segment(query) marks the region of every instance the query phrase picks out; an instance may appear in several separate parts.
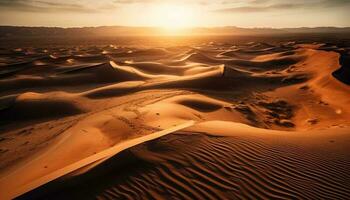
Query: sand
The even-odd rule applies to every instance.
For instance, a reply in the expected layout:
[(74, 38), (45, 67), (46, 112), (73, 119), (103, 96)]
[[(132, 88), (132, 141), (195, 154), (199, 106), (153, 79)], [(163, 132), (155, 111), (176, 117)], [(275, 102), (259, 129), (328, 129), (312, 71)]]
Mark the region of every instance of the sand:
[(0, 199), (6, 199), (76, 199), (105, 198), (126, 199), (326, 199), (347, 199), (350, 193), (350, 124), (349, 47), (336, 41), (332, 43), (288, 41), (268, 42), (207, 42), (190, 45), (167, 44), (162, 46), (108, 45), (91, 46), (87, 45), (1, 48), (0, 73)]

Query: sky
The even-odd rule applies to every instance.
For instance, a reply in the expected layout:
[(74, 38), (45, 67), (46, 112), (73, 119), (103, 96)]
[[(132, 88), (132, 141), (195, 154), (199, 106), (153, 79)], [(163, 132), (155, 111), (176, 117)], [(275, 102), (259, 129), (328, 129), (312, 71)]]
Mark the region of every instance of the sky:
[(126, 26), (151, 26), (178, 27), (213, 27), (228, 26), (251, 27), (271, 27), (275, 28), (296, 27), (308, 27), (331, 26), (343, 27), (350, 26), (350, 0), (70, 0), (0, 0), (0, 25), (4, 25), (64, 27), (107, 26), (115, 25)]

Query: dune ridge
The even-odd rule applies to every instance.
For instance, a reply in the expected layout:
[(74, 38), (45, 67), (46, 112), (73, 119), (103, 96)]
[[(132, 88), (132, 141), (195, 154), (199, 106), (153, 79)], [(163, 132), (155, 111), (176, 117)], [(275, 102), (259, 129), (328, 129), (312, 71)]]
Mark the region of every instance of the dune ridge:
[[(290, 133), (281, 131), (268, 131), (230, 122), (213, 121), (196, 125), (183, 130), (131, 148), (108, 160), (85, 174), (58, 180), (19, 198), (19, 199), (34, 198), (42, 198), (59, 199), (64, 197), (75, 198), (85, 198), (93, 195), (99, 198), (133, 199), (141, 196), (148, 199), (168, 197), (190, 199), (196, 198), (215, 199), (225, 198), (234, 199), (263, 199), (267, 198), (290, 199), (310, 199), (321, 198), (346, 199), (350, 190), (349, 177), (347, 167), (350, 161), (342, 161), (350, 155), (347, 150), (350, 140), (346, 138), (349, 129), (339, 131), (301, 132)], [(105, 180), (98, 185), (94, 184), (96, 176)], [(308, 141), (306, 145), (300, 145), (301, 141)], [(53, 190), (57, 185), (61, 185), (59, 190)]]
[(12, 198), (16, 197), (21, 194), (28, 192), (49, 182), (56, 179), (85, 167), (91, 164), (105, 160), (124, 150), (137, 145), (144, 142), (158, 138), (170, 133), (187, 127), (193, 125), (193, 121), (190, 121), (172, 128), (163, 130), (158, 132), (124, 142), (105, 150), (100, 152), (99, 153), (81, 160), (78, 162), (72, 164), (54, 172), (32, 182), (30, 182), (15, 190), (12, 194), (10, 192), (7, 196), (3, 196), (3, 198), (7, 198), (11, 197)]

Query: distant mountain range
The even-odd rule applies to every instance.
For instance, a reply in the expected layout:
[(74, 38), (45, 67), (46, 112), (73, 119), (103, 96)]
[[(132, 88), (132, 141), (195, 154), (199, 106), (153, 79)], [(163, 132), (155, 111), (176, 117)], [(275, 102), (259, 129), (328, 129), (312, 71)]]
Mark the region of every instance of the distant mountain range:
[(339, 28), (335, 27), (320, 27), (310, 28), (306, 27), (298, 28), (283, 28), (279, 29), (273, 28), (243, 28), (231, 26), (227, 27), (199, 28), (189, 28), (174, 32), (160, 28), (152, 27), (135, 27), (113, 26), (90, 27), (74, 28), (45, 27), (30, 27), (8, 26), (0, 26), (0, 37), (23, 37), (50, 36), (54, 37), (69, 36), (77, 37), (88, 36), (126, 36), (149, 35), (183, 34), (186, 35), (190, 34), (195, 35), (255, 35), (278, 34), (285, 34), (314, 33), (323, 33), (346, 34), (350, 34), (350, 27)]

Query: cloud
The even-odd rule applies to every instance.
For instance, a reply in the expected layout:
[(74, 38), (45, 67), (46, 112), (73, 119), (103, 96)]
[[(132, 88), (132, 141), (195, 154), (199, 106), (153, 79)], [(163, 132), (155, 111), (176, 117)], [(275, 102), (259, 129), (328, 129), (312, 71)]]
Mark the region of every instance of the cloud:
[(62, 1), (60, 2), (56, 2), (41, 0), (0, 0), (0, 9), (3, 10), (12, 10), (16, 11), (33, 12), (95, 12), (99, 10), (97, 9), (91, 8), (86, 6), (85, 4), (79, 3), (70, 3)]
[(350, 6), (350, 1), (348, 0), (324, 0), (323, 2), (324, 6), (328, 7), (337, 6)]
[(305, 6), (301, 4), (273, 4), (275, 5), (263, 6), (244, 6), (229, 8), (227, 8), (216, 10), (218, 12), (265, 12), (273, 10), (279, 10), (292, 9), (301, 8)]
[(254, 12), (265, 12), (281, 10), (287, 10), (304, 9), (323, 8), (338, 7), (349, 6), (350, 4), (350, 0), (327, 0), (301, 1), (297, 1), (294, 3), (279, 3), (282, 2), (276, 3), (270, 3), (274, 1), (268, 0), (252, 0), (254, 1), (250, 1), (247, 5), (243, 6), (239, 6), (219, 9), (215, 10), (215, 12), (220, 12), (224, 13), (237, 12), (245, 13)]
[(146, 4), (169, 3), (198, 5), (207, 7), (210, 10), (214, 10), (214, 12), (229, 13), (233, 12), (244, 13), (265, 12), (269, 12), (283, 10), (325, 8), (330, 8), (346, 6), (350, 6), (350, 0), (295, 0), (291, 1), (283, 0), (208, 0), (97, 0), (30, 0), (0, 0), (0, 11), (11, 10), (9, 11), (32, 12), (40, 12), (44, 13), (63, 12), (89, 13), (104, 12), (127, 5), (138, 4)]

